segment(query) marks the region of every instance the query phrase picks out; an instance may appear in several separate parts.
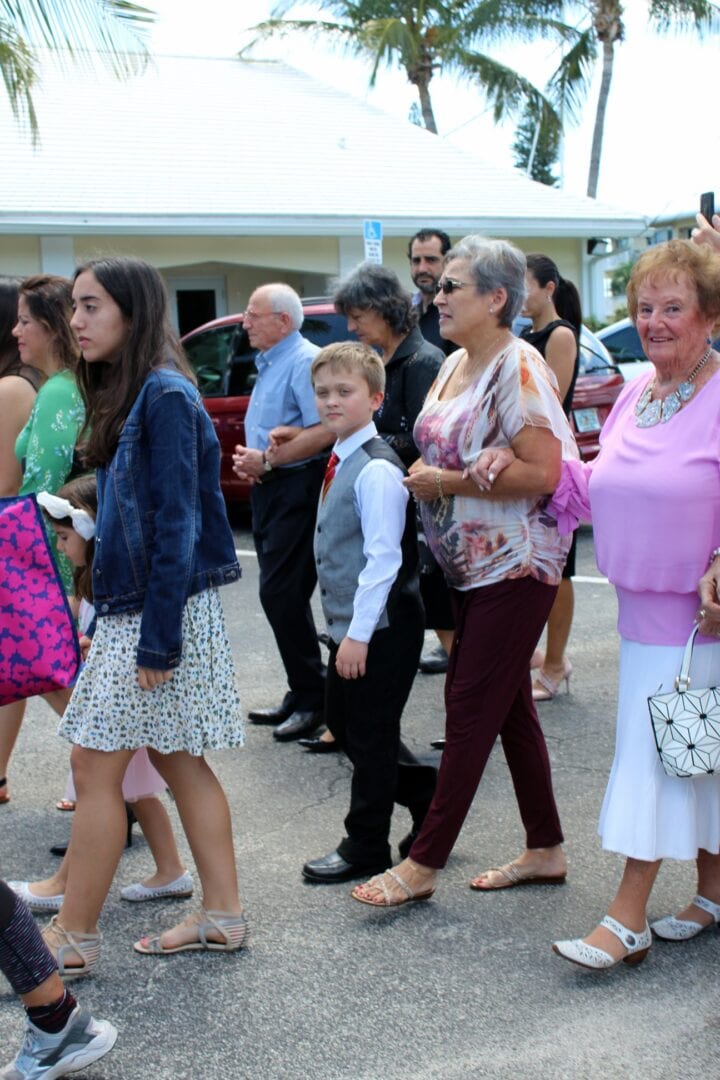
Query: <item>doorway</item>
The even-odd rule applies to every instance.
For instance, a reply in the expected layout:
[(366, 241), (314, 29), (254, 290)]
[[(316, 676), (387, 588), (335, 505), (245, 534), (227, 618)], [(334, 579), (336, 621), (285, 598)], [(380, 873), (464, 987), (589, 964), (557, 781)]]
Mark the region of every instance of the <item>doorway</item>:
[(176, 329), (181, 337), (185, 334), (211, 320), (226, 314), (225, 285), (223, 278), (202, 278), (184, 279), (176, 278), (168, 281), (171, 304), (171, 315)]

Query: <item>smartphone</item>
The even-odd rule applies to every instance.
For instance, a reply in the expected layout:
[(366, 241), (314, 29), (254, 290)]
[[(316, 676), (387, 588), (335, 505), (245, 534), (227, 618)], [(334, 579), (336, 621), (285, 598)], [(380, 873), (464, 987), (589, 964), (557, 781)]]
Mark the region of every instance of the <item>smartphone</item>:
[(714, 191), (702, 193), (700, 199), (700, 212), (706, 219), (711, 224), (715, 212)]

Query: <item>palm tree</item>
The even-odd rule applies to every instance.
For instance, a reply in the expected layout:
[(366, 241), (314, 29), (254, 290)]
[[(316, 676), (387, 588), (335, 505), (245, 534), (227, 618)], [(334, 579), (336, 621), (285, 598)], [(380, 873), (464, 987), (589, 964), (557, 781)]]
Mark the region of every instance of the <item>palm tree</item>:
[[(572, 7), (580, 9), (583, 14), (575, 43), (563, 57), (548, 86), (549, 95), (561, 115), (573, 117), (584, 100), (598, 59), (602, 60), (601, 82), (596, 109), (587, 190), (588, 197), (596, 198), (607, 105), (611, 86), (616, 45), (624, 40), (623, 6), (620, 0), (586, 0)], [(648, 0), (648, 24), (659, 32), (696, 30), (701, 33), (720, 29), (720, 8), (711, 0)], [(556, 15), (562, 15), (567, 5), (560, 0), (551, 6)]]
[(492, 102), (496, 121), (518, 111), (529, 101), (553, 110), (540, 91), (528, 80), (508, 66), (480, 51), (480, 47), (550, 37), (563, 41), (574, 38), (574, 32), (559, 19), (547, 16), (548, 0), (325, 0), (318, 5), (335, 17), (331, 20), (296, 20), (283, 17), (296, 5), (296, 0), (279, 0), (271, 18), (249, 29), (257, 36), (239, 53), (242, 58), (259, 40), (300, 31), (335, 41), (351, 53), (369, 59), (372, 65), (370, 85), (374, 84), (380, 66), (397, 64), (404, 69), (409, 80), (417, 89), (424, 125), (429, 130), (438, 133), (430, 93), (430, 82), (437, 73), (454, 74), (479, 84)]
[(73, 60), (82, 60), (99, 53), (119, 77), (142, 71), (149, 57), (144, 41), (145, 33), (154, 19), (153, 11), (126, 0), (0, 0), (0, 72), (13, 113), (19, 121), (28, 121), (34, 141), (38, 135), (38, 125), (31, 91), (37, 78), (35, 49), (42, 48), (66, 51)]

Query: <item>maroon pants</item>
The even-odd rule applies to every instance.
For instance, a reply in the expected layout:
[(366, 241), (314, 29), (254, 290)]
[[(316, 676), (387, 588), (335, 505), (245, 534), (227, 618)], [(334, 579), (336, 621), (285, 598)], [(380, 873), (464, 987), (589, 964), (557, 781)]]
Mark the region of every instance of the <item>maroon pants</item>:
[(547, 749), (532, 698), (529, 662), (555, 598), (556, 588), (526, 576), (463, 592), (453, 591), (457, 620), (445, 691), (446, 715), (446, 744), (442, 756), (436, 792), (421, 831), (409, 854), (419, 864), (438, 869), (444, 867), (460, 832), (496, 739), (500, 735), (530, 849), (560, 844), (563, 838), (554, 797)]

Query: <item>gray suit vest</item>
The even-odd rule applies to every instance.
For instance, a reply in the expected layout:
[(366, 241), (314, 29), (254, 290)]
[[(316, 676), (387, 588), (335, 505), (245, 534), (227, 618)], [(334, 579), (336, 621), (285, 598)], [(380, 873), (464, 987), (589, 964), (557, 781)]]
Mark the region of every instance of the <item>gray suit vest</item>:
[[(314, 548), (322, 606), (330, 636), (338, 645), (346, 635), (353, 617), (353, 603), (359, 576), (366, 562), (363, 550), (363, 536), (360, 519), (356, 510), (353, 489), (360, 472), (375, 458), (382, 458), (398, 466), (406, 476), (406, 470), (393, 450), (379, 437), (374, 437), (348, 456), (332, 483), (326, 498), (319, 506), (314, 541)], [(402, 563), (376, 628), (383, 629), (389, 626), (393, 609), (399, 594), (404, 592), (418, 595), (416, 526), (413, 501), (409, 500), (402, 544)]]

